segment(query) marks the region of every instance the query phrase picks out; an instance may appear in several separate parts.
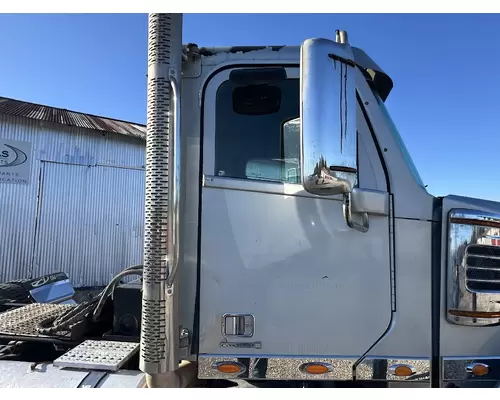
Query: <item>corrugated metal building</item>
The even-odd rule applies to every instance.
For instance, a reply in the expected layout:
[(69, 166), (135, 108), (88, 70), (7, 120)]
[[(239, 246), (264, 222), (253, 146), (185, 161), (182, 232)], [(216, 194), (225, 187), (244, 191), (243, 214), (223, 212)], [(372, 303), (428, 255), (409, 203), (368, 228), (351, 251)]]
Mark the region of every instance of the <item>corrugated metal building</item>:
[(0, 282), (36, 276), (58, 271), (66, 271), (75, 287), (106, 285), (114, 275), (128, 266), (142, 262), (145, 171), (145, 126), (0, 97)]

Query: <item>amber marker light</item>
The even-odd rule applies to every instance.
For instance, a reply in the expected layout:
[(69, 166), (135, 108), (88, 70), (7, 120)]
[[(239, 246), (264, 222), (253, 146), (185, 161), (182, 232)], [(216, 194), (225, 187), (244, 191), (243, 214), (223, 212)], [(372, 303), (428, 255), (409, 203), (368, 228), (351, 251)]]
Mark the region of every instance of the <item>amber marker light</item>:
[(301, 372), (313, 375), (320, 375), (325, 374), (331, 372), (333, 368), (330, 364), (314, 362), (309, 363), (301, 364), (300, 369)]
[(232, 374), (241, 373), (245, 371), (245, 367), (241, 364), (236, 362), (227, 361), (224, 361), (213, 364), (213, 368), (224, 374)]
[(483, 376), (488, 374), (489, 372), (489, 366), (485, 364), (481, 363), (473, 363), (475, 364), (471, 364), (466, 367), (467, 372), (468, 372), (475, 376)]
[(389, 368), (389, 372), (394, 376), (401, 377), (408, 377), (414, 374), (415, 372), (414, 368), (412, 366), (404, 364), (397, 364), (399, 365), (394, 365)]

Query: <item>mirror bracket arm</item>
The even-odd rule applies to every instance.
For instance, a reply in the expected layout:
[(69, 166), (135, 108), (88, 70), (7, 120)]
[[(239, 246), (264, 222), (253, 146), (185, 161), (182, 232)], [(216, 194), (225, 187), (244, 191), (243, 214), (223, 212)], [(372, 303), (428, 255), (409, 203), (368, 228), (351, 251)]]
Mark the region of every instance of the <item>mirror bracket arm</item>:
[(351, 192), (347, 192), (349, 193), (344, 193), (344, 199), (343, 206), (344, 218), (349, 228), (354, 229), (360, 232), (365, 233), (369, 230), (369, 217), (366, 212), (360, 213), (361, 217), (361, 223), (358, 223), (353, 220), (352, 215), (351, 196)]

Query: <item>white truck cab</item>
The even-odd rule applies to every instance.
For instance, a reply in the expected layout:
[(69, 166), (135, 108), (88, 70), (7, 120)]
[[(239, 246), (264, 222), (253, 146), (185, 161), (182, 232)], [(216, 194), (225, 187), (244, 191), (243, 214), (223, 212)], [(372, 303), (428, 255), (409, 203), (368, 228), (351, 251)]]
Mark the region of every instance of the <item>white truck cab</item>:
[(479, 385), (495, 386), (500, 379), (495, 370), (500, 354), (500, 247), (491, 241), (500, 235), (500, 203), (454, 196), (437, 198), (428, 193), (384, 104), (392, 89), (392, 80), (365, 52), (349, 45), (345, 32), (338, 31), (336, 40), (308, 39), (299, 47), (280, 46), (209, 48), (180, 44), (181, 15), (150, 15), (146, 220), (140, 353), (140, 367), (150, 387), (179, 385), (180, 379), (170, 379), (182, 359), (191, 361), (198, 379), (209, 381), (230, 380), (297, 382), (355, 383), (393, 385), (401, 382), (437, 387)]
[[(190, 179), (184, 181), (185, 199), (182, 215), (192, 222), (185, 227), (181, 248), (182, 274), (199, 273), (198, 336), (199, 363), (208, 365), (225, 359), (267, 358), (270, 377), (279, 378), (281, 361), (286, 361), (294, 379), (311, 378), (348, 379), (370, 375), (378, 360), (390, 359), (390, 364), (414, 364), (419, 373), (429, 373), (431, 354), (431, 251), (421, 251), (432, 243), (433, 197), (427, 194), (386, 112), (379, 92), (359, 67), (346, 66), (325, 56), (325, 63), (332, 71), (316, 71), (315, 94), (308, 94), (320, 108), (302, 116), (302, 129), (310, 126), (311, 144), (301, 155), (300, 131), (301, 99), (304, 114), (306, 94), (301, 94), (300, 47), (200, 51), (202, 75), (184, 86), (183, 100), (190, 104), (201, 101), (198, 117), (190, 111), (192, 123), (182, 123), (182, 133), (186, 140), (184, 160), (194, 160), (186, 166), (184, 177), (202, 176), (202, 186)], [(312, 154), (325, 155), (327, 163), (316, 178), (319, 189), (307, 190), (300, 179), (305, 168), (314, 168)], [(365, 221), (367, 225), (354, 230), (345, 221), (344, 193), (339, 190), (338, 182), (350, 181), (344, 185), (352, 190), (350, 210), (355, 227)], [(326, 46), (344, 53), (353, 53), (348, 46), (320, 40), (305, 42), (314, 53)], [(319, 361), (333, 368), (326, 374), (304, 374), (300, 369), (303, 363)], [(344, 87), (348, 109), (340, 101), (341, 68), (347, 68), (349, 87)], [(205, 368), (202, 376), (209, 379), (220, 375), (216, 368)], [(409, 267), (399, 278), (396, 273), (396, 261)], [(396, 240), (396, 233), (409, 238), (410, 246)], [(395, 290), (397, 286), (409, 297), (398, 299)], [(339, 115), (344, 117), (347, 129), (337, 122)], [(335, 159), (327, 144), (343, 158)], [(395, 191), (403, 193), (400, 201), (395, 200)], [(197, 282), (192, 276), (186, 282)]]

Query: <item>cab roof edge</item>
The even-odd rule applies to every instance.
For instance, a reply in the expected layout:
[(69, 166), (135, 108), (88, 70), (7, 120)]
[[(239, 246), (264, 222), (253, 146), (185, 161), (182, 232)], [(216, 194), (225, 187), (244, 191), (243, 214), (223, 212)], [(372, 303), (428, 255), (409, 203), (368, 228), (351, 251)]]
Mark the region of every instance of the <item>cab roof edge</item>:
[[(384, 72), (375, 62), (371, 57), (366, 54), (362, 49), (355, 47), (351, 47), (353, 52), (355, 63), (367, 73), (365, 75), (379, 94), (384, 103), (393, 89), (393, 82), (389, 75)], [(194, 60), (200, 57), (207, 57), (214, 56), (219, 53), (245, 53), (255, 51), (266, 50), (279, 51), (286, 48), (299, 47), (297, 46), (286, 46), (282, 45), (276, 46), (243, 46), (221, 47), (200, 47), (196, 44), (192, 43), (188, 43), (183, 46), (183, 61)]]

